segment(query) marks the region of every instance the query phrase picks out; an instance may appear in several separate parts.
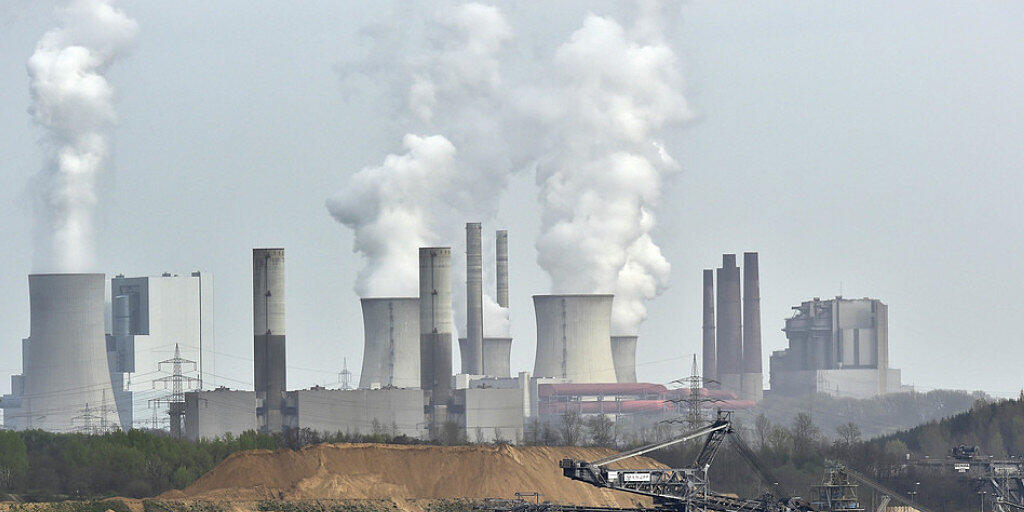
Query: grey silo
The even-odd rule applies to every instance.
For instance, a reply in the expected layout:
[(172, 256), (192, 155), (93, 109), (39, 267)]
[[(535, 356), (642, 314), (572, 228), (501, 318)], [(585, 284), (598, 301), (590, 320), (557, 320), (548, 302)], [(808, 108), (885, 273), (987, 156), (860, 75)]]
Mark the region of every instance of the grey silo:
[(743, 269), (743, 321), (742, 325), (743, 335), (743, 372), (741, 384), (741, 398), (746, 400), (759, 401), (763, 398), (763, 383), (761, 341), (761, 326), (759, 294), (759, 269), (758, 254), (754, 252), (745, 252), (744, 256)]
[(509, 307), (508, 251), (508, 234), (507, 230), (498, 230), (496, 233), (496, 300), (499, 306), (505, 308)]
[(285, 256), (283, 248), (258, 248), (253, 250), (254, 383), (257, 397), (257, 417), (260, 429), (266, 432), (281, 432), (284, 424), (283, 407), (286, 389), (285, 274)]
[(536, 377), (564, 378), (571, 382), (586, 383), (616, 383), (615, 368), (611, 347), (610, 325), (613, 296), (609, 294), (565, 294), (559, 295), (534, 295), (534, 302), (537, 326), (537, 346), (534, 373)]
[(24, 392), (18, 414), (23, 416), (21, 424), (27, 429), (40, 429), (57, 432), (101, 427), (116, 428), (120, 426), (106, 348), (104, 313), (104, 292), (105, 276), (101, 274), (37, 274), (29, 276), (30, 310), (30, 349), (24, 363)]
[(362, 298), (361, 302), (364, 330), (364, 348), (359, 387), (365, 389), (375, 384), (405, 388), (418, 388), (420, 384), (420, 317), (418, 297), (393, 297), (391, 298)]
[(636, 335), (617, 335), (611, 337), (611, 347), (615, 369), (616, 381), (620, 383), (633, 383), (637, 382), (637, 378), (635, 357), (638, 338)]
[(733, 391), (738, 394), (741, 392), (742, 354), (741, 305), (740, 297), (741, 293), (740, 270), (737, 266), (735, 254), (724, 254), (722, 266), (716, 271), (717, 291), (716, 354), (718, 380), (723, 388)]
[(439, 434), (439, 429), (447, 419), (447, 406), (451, 393), (452, 359), (452, 345), (451, 247), (429, 247), (419, 249), (419, 269), (420, 291), (419, 303), (420, 325), (421, 387), (428, 395), (429, 419), (432, 436), (436, 438)]
[(713, 381), (717, 382), (718, 377), (717, 373), (716, 344), (715, 309), (714, 270), (706, 268), (703, 272), (703, 340), (702, 347), (702, 376), (706, 383)]
[(466, 223), (466, 250), (467, 264), (466, 268), (467, 314), (467, 350), (462, 361), (462, 373), (477, 375), (483, 374), (483, 327), (482, 276), (482, 254), (481, 223)]

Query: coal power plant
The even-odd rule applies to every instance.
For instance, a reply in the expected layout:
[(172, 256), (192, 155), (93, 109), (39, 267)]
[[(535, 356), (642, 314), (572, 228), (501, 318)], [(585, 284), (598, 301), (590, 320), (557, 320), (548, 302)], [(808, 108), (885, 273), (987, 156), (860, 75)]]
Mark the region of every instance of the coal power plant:
[[(636, 366), (637, 335), (611, 335), (613, 294), (556, 294), (532, 296), (537, 327), (534, 371), (515, 371), (510, 364), (515, 338), (499, 331), (508, 327), (487, 325), (485, 307), (497, 308), (506, 315), (510, 306), (508, 232), (501, 230), (494, 232), (494, 262), (483, 261), (483, 225), (469, 222), (466, 226), (465, 276), (453, 276), (455, 252), (451, 246), (421, 247), (416, 252), (419, 296), (361, 297), (363, 357), (357, 389), (314, 388), (282, 391), (284, 346), (283, 329), (284, 302), (273, 283), (283, 284), (284, 275), (262, 278), (283, 271), (283, 261), (271, 266), (265, 255), (254, 257), (254, 303), (259, 308), (274, 307), (281, 326), (264, 326), (270, 316), (255, 310), (257, 344), (275, 341), (266, 337), (280, 333), (281, 346), (271, 349), (269, 360), (256, 365), (256, 370), (281, 379), (259, 377), (255, 393), (223, 388), (186, 393), (185, 433), (191, 439), (209, 438), (230, 432), (236, 434), (252, 428), (306, 428), (324, 431), (369, 432), (384, 425), (389, 431), (423, 439), (440, 439), (454, 431), (467, 440), (515, 442), (523, 438), (525, 425), (531, 421), (557, 422), (568, 409), (584, 415), (603, 414), (618, 422), (637, 425), (664, 420), (680, 412), (678, 391), (640, 381)], [(465, 324), (456, 326), (453, 300), (456, 280), (465, 282)], [(705, 390), (733, 408), (748, 408), (751, 404), (724, 390)], [(457, 339), (460, 365), (455, 366), (453, 348), (455, 332), (465, 333)], [(484, 267), (493, 268), (493, 288), (484, 282)], [(277, 297), (281, 301), (271, 305), (262, 297)], [(485, 298), (485, 289), (493, 290), (494, 296)]]
[[(103, 274), (49, 274), (29, 276), (31, 331), (23, 343), (23, 373), (12, 376), (12, 392), (0, 400), (6, 428), (96, 433), (132, 427), (166, 428), (189, 439), (206, 439), (254, 430), (273, 434), (299, 428), (330, 432), (386, 432), (427, 440), (448, 440), (452, 436), (483, 442), (520, 440), (533, 422), (559, 424), (567, 412), (606, 416), (623, 428), (645, 428), (681, 415), (692, 397), (714, 398), (715, 406), (738, 410), (753, 408), (763, 397), (759, 254), (723, 254), (720, 268), (703, 270), (702, 316), (703, 386), (678, 390), (645, 381), (638, 371), (637, 350), (642, 337), (613, 332), (614, 294), (568, 293), (531, 295), (536, 325), (533, 368), (525, 371), (512, 367), (513, 349), (532, 348), (509, 332), (510, 297), (508, 232), (493, 230), (493, 261), (485, 259), (482, 223), (465, 224), (464, 276), (458, 246), (420, 247), (410, 253), (419, 275), (404, 288), (418, 295), (360, 297), (362, 339), (351, 343), (364, 347), (358, 380), (351, 387), (290, 389), (288, 385), (284, 248), (252, 249), (252, 389), (232, 389), (215, 385), (211, 275), (197, 272), (146, 277), (113, 277), (108, 298)], [(899, 371), (888, 368), (887, 306), (874, 299), (838, 299), (805, 301), (785, 324), (790, 348), (772, 353), (771, 394), (797, 397), (816, 392), (863, 397), (901, 390)], [(160, 411), (152, 420), (139, 407)], [(328, 348), (323, 357), (342, 360)], [(152, 391), (160, 385), (172, 393)]]

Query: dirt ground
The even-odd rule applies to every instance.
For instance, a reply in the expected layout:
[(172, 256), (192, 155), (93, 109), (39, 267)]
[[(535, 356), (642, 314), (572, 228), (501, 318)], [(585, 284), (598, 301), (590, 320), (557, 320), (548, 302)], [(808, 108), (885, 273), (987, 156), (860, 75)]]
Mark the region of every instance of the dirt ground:
[[(389, 500), (402, 510), (422, 510), (418, 502), (453, 499), (513, 498), (516, 493), (541, 493), (541, 501), (592, 506), (651, 506), (650, 501), (638, 496), (601, 489), (565, 478), (557, 463), (563, 458), (593, 460), (612, 454), (610, 450), (595, 448), (561, 447), (467, 446), (423, 446), (368, 444), (312, 445), (299, 451), (281, 450), (260, 450), (236, 453), (184, 490), (165, 493), (158, 499), (173, 501), (245, 502), (263, 500), (306, 500), (310, 499)], [(630, 468), (658, 468), (663, 466), (652, 460), (640, 457), (627, 460)]]

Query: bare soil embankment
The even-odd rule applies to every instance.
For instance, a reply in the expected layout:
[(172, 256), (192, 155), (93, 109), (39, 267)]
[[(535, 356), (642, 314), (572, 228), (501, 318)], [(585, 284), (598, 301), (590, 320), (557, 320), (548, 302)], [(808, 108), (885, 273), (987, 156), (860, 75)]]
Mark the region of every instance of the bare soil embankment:
[[(297, 451), (283, 450), (260, 450), (236, 453), (184, 490), (165, 493), (160, 499), (214, 500), (388, 499), (399, 503), (409, 500), (512, 498), (516, 492), (529, 493), (540, 492), (543, 500), (560, 503), (596, 506), (619, 506), (650, 505), (650, 501), (637, 496), (601, 489), (565, 478), (557, 463), (563, 458), (594, 460), (614, 453), (608, 449), (568, 447), (458, 446), (453, 447), (368, 444), (313, 445)], [(664, 466), (650, 459), (641, 457), (627, 460), (630, 467), (658, 468)]]

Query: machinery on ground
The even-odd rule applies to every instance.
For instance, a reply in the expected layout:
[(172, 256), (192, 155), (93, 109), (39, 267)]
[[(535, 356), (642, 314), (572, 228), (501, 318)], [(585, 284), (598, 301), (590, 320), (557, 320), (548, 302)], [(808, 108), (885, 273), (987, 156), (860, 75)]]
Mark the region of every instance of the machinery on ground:
[[(790, 512), (816, 510), (812, 505), (797, 497), (779, 497), (778, 483), (756, 457), (740, 436), (734, 434), (730, 412), (719, 411), (716, 420), (708, 425), (691, 431), (671, 440), (649, 445), (591, 462), (565, 458), (559, 463), (566, 477), (600, 487), (652, 497), (659, 507), (686, 512), (718, 511), (723, 512), (755, 511)], [(710, 488), (707, 472), (726, 437), (731, 438), (732, 445), (756, 473), (767, 491), (762, 497), (756, 499), (740, 498), (714, 492)], [(675, 469), (608, 469), (611, 464), (670, 446), (704, 437), (703, 445), (690, 467)]]
[(892, 500), (919, 512), (930, 512), (927, 508), (863, 475), (839, 462), (829, 460), (823, 484), (812, 488), (816, 495), (816, 499), (813, 503), (820, 511), (840, 512), (838, 511), (853, 512), (865, 510), (855, 494), (856, 485), (851, 480), (870, 488), (878, 493), (882, 497), (875, 512), (884, 512)]

